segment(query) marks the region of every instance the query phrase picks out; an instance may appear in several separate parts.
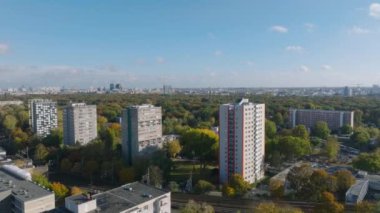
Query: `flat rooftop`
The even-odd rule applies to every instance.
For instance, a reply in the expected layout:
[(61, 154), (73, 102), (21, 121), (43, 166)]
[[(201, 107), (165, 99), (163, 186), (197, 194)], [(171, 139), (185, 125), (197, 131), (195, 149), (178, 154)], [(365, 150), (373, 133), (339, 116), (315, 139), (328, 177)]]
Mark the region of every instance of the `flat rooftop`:
[(52, 191), (45, 189), (28, 180), (21, 179), (0, 168), (0, 193), (6, 191), (11, 191), (13, 196), (25, 202), (50, 195), (54, 194), (53, 193)]
[[(93, 199), (96, 199), (98, 210), (97, 212), (110, 213), (121, 212), (132, 208), (153, 199), (155, 199), (170, 192), (163, 190), (137, 182), (133, 182), (108, 191), (97, 194), (92, 196)], [(82, 203), (87, 202), (87, 198), (83, 195), (76, 195), (66, 198), (75, 201), (73, 202)], [(54, 212), (65, 212), (62, 210), (57, 210)]]
[(93, 196), (97, 201), (97, 205), (99, 209), (100, 207), (101, 212), (111, 213), (118, 212), (129, 209), (133, 207), (146, 202), (152, 199), (155, 199), (169, 192), (160, 189), (137, 182), (133, 182), (111, 190)]

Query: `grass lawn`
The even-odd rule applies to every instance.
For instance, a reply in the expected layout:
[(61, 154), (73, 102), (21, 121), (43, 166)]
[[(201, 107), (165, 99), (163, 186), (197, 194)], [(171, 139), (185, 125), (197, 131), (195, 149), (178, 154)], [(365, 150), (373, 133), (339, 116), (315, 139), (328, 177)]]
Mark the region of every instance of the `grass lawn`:
[(176, 161), (178, 162), (174, 162), (174, 169), (171, 171), (170, 178), (171, 181), (175, 181), (178, 183), (185, 183), (192, 173), (193, 177), (193, 184), (194, 184), (199, 180), (201, 179), (206, 180), (214, 184), (216, 184), (218, 180), (218, 174), (216, 170), (213, 170), (218, 167), (216, 166), (207, 165), (205, 169), (200, 169), (200, 164), (198, 163), (192, 164), (194, 163), (190, 162)]

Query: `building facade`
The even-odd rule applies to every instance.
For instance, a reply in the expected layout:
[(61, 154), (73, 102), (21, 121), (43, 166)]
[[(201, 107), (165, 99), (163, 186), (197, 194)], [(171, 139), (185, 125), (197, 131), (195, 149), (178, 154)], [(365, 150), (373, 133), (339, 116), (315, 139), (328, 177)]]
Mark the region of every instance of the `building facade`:
[(290, 126), (293, 128), (298, 125), (304, 125), (307, 129), (312, 129), (318, 121), (323, 121), (327, 123), (330, 130), (334, 131), (338, 131), (342, 126), (347, 125), (354, 127), (354, 111), (343, 111), (321, 110), (297, 109), (289, 109), (289, 116)]
[(263, 178), (264, 176), (265, 135), (265, 104), (256, 104), (252, 103), (247, 99), (242, 99), (239, 103), (233, 104), (225, 104), (220, 106), (219, 111), (219, 117), (220, 121), (219, 130), (220, 143), (219, 158), (220, 182), (223, 183), (228, 182), (229, 178), (234, 174), (240, 174), (248, 183), (253, 183)]
[(50, 100), (42, 99), (34, 99), (29, 101), (29, 122), (33, 132), (37, 134), (39, 136), (45, 136), (50, 134), (51, 130), (56, 128), (58, 127), (57, 104), (56, 102)]
[(96, 105), (87, 105), (84, 103), (71, 103), (64, 109), (63, 116), (63, 140), (65, 145), (84, 145), (95, 139), (97, 136), (97, 118)]
[(163, 145), (162, 132), (162, 116), (161, 107), (156, 107), (152, 105), (142, 105), (140, 106), (132, 106), (124, 110), (122, 114), (122, 145), (123, 157), (128, 163), (132, 163), (133, 158), (139, 155), (149, 153), (157, 149), (161, 149)]

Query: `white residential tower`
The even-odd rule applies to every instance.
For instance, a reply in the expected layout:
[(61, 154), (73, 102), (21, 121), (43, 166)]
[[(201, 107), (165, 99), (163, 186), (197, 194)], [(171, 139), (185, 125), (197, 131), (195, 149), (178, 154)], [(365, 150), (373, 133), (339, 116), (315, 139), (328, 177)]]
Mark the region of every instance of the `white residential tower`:
[(226, 183), (233, 174), (240, 174), (247, 182), (252, 183), (256, 182), (264, 177), (264, 165), (265, 143), (265, 104), (256, 104), (252, 103), (247, 99), (242, 99), (239, 103), (233, 104), (225, 104), (220, 106), (219, 113), (220, 125), (219, 129), (220, 143), (219, 158), (220, 180), (221, 183)]

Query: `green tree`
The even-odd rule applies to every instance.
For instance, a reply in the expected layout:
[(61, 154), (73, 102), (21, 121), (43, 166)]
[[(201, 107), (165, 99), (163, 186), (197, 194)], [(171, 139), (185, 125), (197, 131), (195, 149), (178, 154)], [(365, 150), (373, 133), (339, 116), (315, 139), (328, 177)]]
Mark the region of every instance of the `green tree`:
[(323, 121), (318, 121), (315, 125), (313, 129), (313, 132), (314, 136), (321, 138), (326, 140), (330, 134), (330, 130), (327, 123)]
[(356, 203), (354, 210), (355, 213), (370, 213), (377, 212), (376, 209), (376, 205), (372, 203), (365, 201), (362, 202), (357, 204)]
[(336, 138), (332, 137), (329, 137), (326, 142), (325, 147), (325, 153), (327, 157), (331, 160), (337, 159), (336, 158), (340, 150), (340, 146)]
[(35, 161), (44, 162), (46, 158), (49, 154), (49, 152), (45, 146), (41, 143), (37, 145), (35, 149), (34, 155), (34, 159)]
[(233, 174), (228, 183), (229, 186), (234, 189), (236, 196), (242, 196), (246, 194), (251, 188), (250, 184), (246, 181), (245, 181), (241, 175), (237, 174)]
[(92, 184), (93, 180), (93, 176), (96, 171), (98, 171), (99, 167), (99, 166), (97, 162), (98, 161), (93, 160), (89, 160), (85, 162), (84, 165), (83, 171), (85, 176), (89, 176), (91, 184)]
[(48, 135), (44, 138), (42, 140), (45, 146), (49, 147), (51, 146), (56, 147), (60, 147), (62, 145), (63, 141), (63, 133), (62, 129), (57, 129), (59, 128), (51, 130), (50, 134)]
[(11, 115), (6, 115), (3, 121), (3, 126), (9, 131), (11, 131), (16, 128), (17, 122), (17, 120), (15, 116)]
[(340, 170), (334, 173), (334, 175), (337, 180), (337, 191), (339, 195), (339, 196), (342, 200), (345, 196), (345, 194), (350, 187), (356, 182), (356, 178), (354, 177), (350, 171), (346, 170)]
[(373, 127), (369, 127), (367, 130), (367, 131), (370, 136), (370, 138), (376, 138), (378, 137), (380, 132), (378, 128)]
[(68, 195), (69, 189), (64, 185), (58, 182), (53, 182), (51, 185), (51, 189), (58, 198), (64, 198)]
[(215, 186), (211, 183), (207, 181), (203, 180), (199, 180), (196, 185), (195, 184), (194, 190), (196, 193), (201, 194), (206, 193), (215, 189)]
[(344, 211), (344, 206), (336, 201), (336, 200), (333, 194), (329, 192), (323, 192), (322, 195), (322, 200), (321, 204), (317, 205), (314, 210), (314, 212), (319, 213), (343, 213)]
[(274, 115), (273, 120), (278, 126), (283, 126), (284, 124), (284, 120), (283, 115), (279, 112), (278, 112)]
[(149, 184), (159, 188), (161, 188), (163, 181), (163, 173), (161, 169), (157, 166), (151, 166), (148, 168), (149, 174)]
[(317, 169), (319, 170), (314, 170), (310, 178), (308, 187), (304, 189), (308, 191), (306, 197), (310, 200), (317, 201), (321, 201), (322, 197), (322, 193), (326, 191), (333, 192), (335, 192), (337, 188), (337, 180), (334, 176), (330, 176), (326, 171), (322, 169)]
[(380, 154), (376, 152), (374, 153), (361, 153), (357, 158), (353, 160), (353, 164), (354, 168), (361, 170), (367, 171), (369, 172), (376, 173), (380, 171)]
[(357, 127), (362, 125), (363, 115), (363, 111), (358, 109), (354, 111), (354, 126)]
[(267, 120), (265, 122), (265, 129), (266, 135), (268, 138), (272, 138), (276, 135), (277, 129), (276, 125), (273, 121)]
[(272, 197), (276, 198), (280, 198), (284, 196), (284, 182), (279, 180), (273, 179), (275, 180), (271, 180), (269, 184), (269, 189)]
[(180, 210), (181, 213), (213, 213), (215, 212), (212, 206), (207, 204), (208, 203), (203, 203), (199, 204), (192, 200), (189, 200), (185, 207)]
[(174, 181), (170, 181), (168, 185), (169, 190), (172, 192), (178, 192), (180, 191), (180, 187), (178, 183)]
[(71, 159), (65, 158), (61, 160), (60, 167), (61, 172), (65, 173), (69, 173), (70, 172), (72, 167), (73, 167), (73, 163), (69, 160)]
[(309, 188), (309, 186), (310, 178), (313, 173), (313, 168), (308, 164), (302, 164), (302, 165), (291, 168), (288, 174), (286, 179), (289, 184), (289, 187), (294, 190), (298, 196), (303, 197), (305, 196), (305, 192), (307, 192)]
[(74, 186), (72, 187), (71, 187), (70, 191), (70, 195), (78, 195), (83, 193), (82, 189), (78, 187)]
[(367, 146), (370, 140), (370, 136), (366, 129), (362, 128), (356, 128), (354, 132), (352, 136), (351, 135), (351, 140), (358, 144), (358, 146), (362, 147)]
[(182, 148), (179, 141), (177, 140), (176, 140), (169, 142), (167, 145), (167, 149), (168, 153), (172, 158), (176, 157), (177, 154), (179, 154)]
[(133, 167), (127, 167), (129, 168), (123, 167), (118, 173), (119, 182), (122, 184), (124, 184), (129, 182), (133, 182), (135, 179), (135, 172)]
[(51, 188), (51, 184), (47, 178), (47, 177), (37, 172), (33, 172), (35, 173), (32, 173), (32, 178), (33, 182), (34, 182), (46, 188)]
[(21, 110), (23, 111), (19, 111), (17, 114), (17, 119), (19, 123), (19, 126), (22, 128), (27, 128), (29, 124), (29, 115), (27, 111)]
[(305, 140), (309, 140), (309, 133), (305, 126), (303, 125), (298, 125), (292, 130), (292, 134), (294, 137), (298, 137), (301, 138)]
[(200, 162), (203, 168), (205, 168), (206, 164), (217, 160), (219, 146), (218, 142), (219, 142), (218, 134), (217, 136), (213, 131), (205, 129), (188, 129), (182, 136), (181, 140), (182, 148), (182, 152), (189, 158), (193, 158), (193, 157), (197, 158)]
[(292, 160), (300, 157), (310, 153), (311, 149), (310, 141), (301, 138), (290, 136), (284, 136), (286, 137), (281, 137), (278, 146), (278, 148), (282, 155), (284, 155), (286, 159)]
[(341, 132), (341, 134), (351, 134), (353, 131), (353, 129), (351, 125), (346, 124), (342, 126), (340, 130)]
[(278, 206), (272, 202), (263, 202), (261, 203), (255, 207), (253, 212), (256, 213), (302, 213), (304, 212), (300, 209), (295, 208), (291, 207)]
[(227, 184), (224, 184), (222, 188), (222, 192), (223, 196), (228, 197), (235, 197), (236, 195), (235, 189), (231, 187)]

